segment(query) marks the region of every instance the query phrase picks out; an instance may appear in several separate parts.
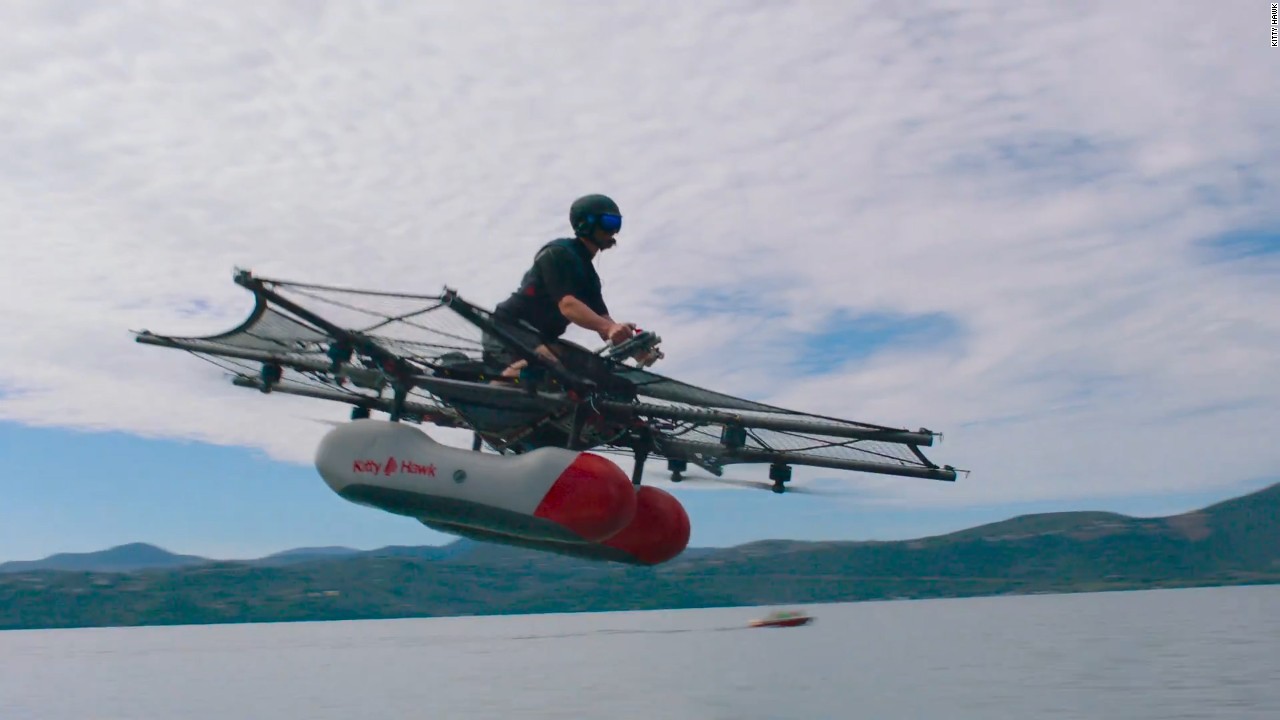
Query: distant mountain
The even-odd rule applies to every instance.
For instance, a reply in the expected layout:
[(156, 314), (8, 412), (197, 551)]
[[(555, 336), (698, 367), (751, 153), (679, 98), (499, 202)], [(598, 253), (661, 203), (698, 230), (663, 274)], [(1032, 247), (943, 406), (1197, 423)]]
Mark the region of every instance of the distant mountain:
[(427, 560), (446, 560), (468, 551), (473, 542), (465, 540), (458, 540), (442, 546), (387, 546), (372, 550), (360, 550), (336, 546), (292, 549), (256, 559), (232, 561), (263, 567), (270, 566), (284, 566), (360, 557), (369, 558), (389, 557), (408, 558)]
[(324, 547), (309, 547), (292, 549), (272, 554), (258, 559), (246, 561), (251, 564), (265, 566), (278, 566), (348, 557), (360, 554), (361, 551), (350, 548), (335, 546), (328, 546)]
[(0, 562), (0, 574), (8, 573), (48, 571), (122, 572), (179, 568), (207, 564), (232, 564), (239, 563), (256, 566), (275, 567), (361, 556), (372, 557), (403, 557), (436, 560), (445, 560), (469, 551), (475, 543), (465, 540), (458, 540), (443, 546), (391, 546), (365, 551), (337, 546), (295, 548), (254, 559), (238, 560), (220, 560), (191, 555), (175, 554), (150, 544), (134, 543), (94, 552), (56, 554), (40, 560)]
[(168, 569), (206, 564), (243, 564), (265, 567), (277, 567), (355, 557), (396, 557), (443, 561), (457, 558), (487, 546), (468, 540), (460, 539), (441, 546), (388, 546), (372, 550), (361, 550), (338, 546), (310, 547), (296, 548), (253, 559), (221, 560), (189, 555), (175, 554), (150, 544), (136, 543), (94, 552), (56, 554), (40, 560), (0, 562), (0, 574), (7, 573), (48, 571), (117, 572)]
[[(1280, 583), (1280, 484), (1190, 513), (1161, 518), (1136, 518), (1110, 513), (1087, 512), (1026, 515), (945, 535), (896, 542), (809, 542), (770, 540), (721, 549), (692, 549), (662, 566), (646, 568), (585, 561), (515, 548), (461, 540), (442, 547), (393, 547), (370, 551), (330, 548), (301, 549), (270, 562), (220, 562), (170, 554), (150, 546), (127, 546), (85, 556), (122, 555), (112, 570), (84, 573), (85, 555), (48, 558), (83, 572), (12, 571), (0, 576), (0, 628), (315, 620), (752, 605), (1053, 592), (1071, 592), (1254, 583)], [(155, 560), (171, 563), (168, 568), (128, 572), (122, 567)]]
[(209, 559), (196, 556), (174, 554), (153, 545), (142, 543), (131, 543), (96, 552), (55, 554), (42, 560), (30, 561), (13, 561), (0, 563), (0, 573), (10, 573), (43, 570), (56, 570), (90, 572), (123, 572), (147, 569), (178, 568), (209, 563)]
[(413, 558), (427, 560), (449, 560), (466, 554), (472, 551), (480, 544), (470, 540), (460, 539), (441, 546), (389, 546), (360, 553), (366, 557), (388, 557)]

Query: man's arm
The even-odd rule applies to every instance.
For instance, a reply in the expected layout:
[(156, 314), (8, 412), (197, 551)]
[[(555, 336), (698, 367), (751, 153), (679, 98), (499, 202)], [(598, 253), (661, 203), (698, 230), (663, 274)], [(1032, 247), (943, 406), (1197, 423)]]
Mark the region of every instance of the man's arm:
[(563, 295), (558, 304), (558, 308), (565, 318), (576, 325), (597, 333), (603, 340), (618, 343), (624, 341), (634, 335), (634, 326), (618, 323), (607, 316), (599, 315), (584, 303), (572, 295)]

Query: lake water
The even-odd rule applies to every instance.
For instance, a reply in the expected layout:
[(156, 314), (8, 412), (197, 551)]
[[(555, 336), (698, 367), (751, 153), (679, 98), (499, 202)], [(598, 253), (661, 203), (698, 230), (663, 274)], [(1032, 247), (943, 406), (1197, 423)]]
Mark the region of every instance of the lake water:
[(745, 624), (766, 611), (759, 608), (311, 623), (0, 632), (0, 717), (4, 720), (179, 720), (370, 718), (700, 719), (803, 718), (1163, 718), (1280, 718), (1280, 586), (809, 605), (814, 624), (794, 629), (746, 629)]

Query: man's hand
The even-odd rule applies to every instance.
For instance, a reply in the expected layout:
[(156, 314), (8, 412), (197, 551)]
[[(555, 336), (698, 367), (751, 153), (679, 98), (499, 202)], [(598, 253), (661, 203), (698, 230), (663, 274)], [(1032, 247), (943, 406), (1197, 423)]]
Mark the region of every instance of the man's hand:
[(633, 337), (635, 333), (636, 326), (631, 323), (615, 323), (609, 325), (605, 331), (598, 333), (602, 339), (615, 345), (619, 344)]

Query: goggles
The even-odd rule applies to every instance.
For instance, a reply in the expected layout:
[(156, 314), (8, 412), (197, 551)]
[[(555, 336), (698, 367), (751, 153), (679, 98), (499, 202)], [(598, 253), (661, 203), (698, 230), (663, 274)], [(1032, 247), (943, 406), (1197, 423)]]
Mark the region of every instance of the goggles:
[(606, 213), (595, 215), (596, 226), (603, 231), (611, 233), (616, 233), (620, 231), (622, 224), (622, 217), (620, 214)]

